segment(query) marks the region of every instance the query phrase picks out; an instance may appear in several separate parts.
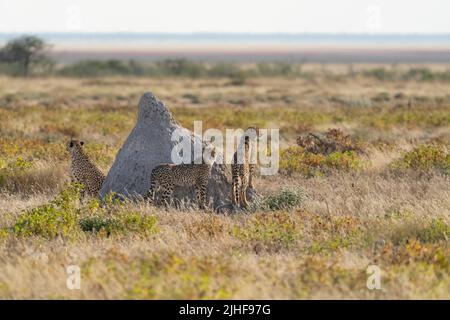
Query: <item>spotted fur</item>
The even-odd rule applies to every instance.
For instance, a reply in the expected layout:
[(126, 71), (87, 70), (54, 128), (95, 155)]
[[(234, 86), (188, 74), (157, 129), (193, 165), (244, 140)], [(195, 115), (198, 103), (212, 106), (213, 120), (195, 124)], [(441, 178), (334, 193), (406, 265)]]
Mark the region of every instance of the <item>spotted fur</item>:
[[(236, 151), (233, 157), (233, 162), (231, 166), (232, 176), (232, 190), (231, 195), (233, 205), (239, 205), (242, 207), (248, 207), (247, 192), (247, 187), (254, 188), (253, 182), (256, 169), (256, 164), (250, 163), (251, 148), (255, 142), (255, 138), (259, 135), (259, 130), (255, 127), (249, 127), (246, 131), (246, 133), (243, 138), (243, 141), (238, 148), (243, 148), (242, 153), (242, 160), (238, 162), (238, 151)], [(248, 134), (250, 130), (254, 130), (256, 134), (252, 135)]]
[(105, 177), (101, 171), (95, 166), (83, 149), (84, 143), (83, 141), (74, 140), (70, 140), (67, 145), (67, 148), (71, 156), (71, 160), (70, 171), (72, 180), (84, 184), (83, 195), (87, 194), (91, 196), (98, 196), (101, 188), (105, 179)]
[(211, 153), (211, 158), (210, 162), (203, 161), (201, 164), (181, 164), (177, 165), (173, 164), (164, 164), (156, 166), (152, 171), (151, 176), (151, 185), (148, 193), (147, 198), (151, 203), (154, 201), (155, 193), (158, 186), (161, 190), (161, 201), (166, 207), (169, 203), (170, 198), (176, 186), (183, 187), (190, 187), (194, 186), (196, 192), (198, 205), (203, 210), (207, 204), (207, 187), (209, 180), (212, 166), (215, 156), (215, 150), (213, 149)]

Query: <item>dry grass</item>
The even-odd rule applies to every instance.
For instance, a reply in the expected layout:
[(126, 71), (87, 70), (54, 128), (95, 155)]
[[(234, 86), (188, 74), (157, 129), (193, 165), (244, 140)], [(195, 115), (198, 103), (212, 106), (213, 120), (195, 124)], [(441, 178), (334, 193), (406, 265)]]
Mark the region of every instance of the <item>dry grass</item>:
[[(253, 78), (238, 86), (230, 84), (229, 79), (138, 78), (78, 79), (0, 79), (0, 298), (150, 298), (219, 299), (224, 298), (277, 299), (358, 298), (369, 299), (448, 299), (450, 295), (450, 186), (448, 149), (450, 140), (450, 83), (445, 81), (423, 82), (413, 80), (383, 81), (359, 75), (355, 78), (341, 75), (337, 66), (329, 70), (340, 78), (323, 76), (323, 69), (306, 67), (308, 73), (317, 74), (310, 78)], [(279, 193), (284, 188), (302, 190), (306, 195), (279, 210), (270, 210), (270, 206), (255, 206), (250, 213), (222, 215), (191, 210), (163, 210), (141, 203), (100, 206), (94, 201), (78, 203), (76, 195), (58, 206), (57, 212), (47, 213), (41, 206), (52, 202), (67, 185), (68, 155), (64, 148), (65, 139), (76, 135), (87, 142), (87, 151), (106, 173), (134, 122), (137, 102), (142, 93), (150, 90), (166, 102), (180, 122), (191, 129), (194, 120), (204, 120), (204, 128), (246, 127), (251, 124), (280, 128), (282, 148), (294, 146), (298, 135), (308, 132), (324, 132), (330, 128), (339, 128), (364, 145), (368, 155), (357, 155), (358, 167), (339, 165), (346, 157), (333, 156), (333, 165), (317, 171), (311, 161), (307, 165), (310, 174), (295, 170), (257, 179), (256, 186), (265, 201), (289, 201)], [(372, 264), (380, 266), (382, 273), (382, 290), (368, 290), (366, 268)], [(79, 265), (82, 271), (81, 290), (68, 290), (66, 285), (68, 265)], [(285, 160), (297, 165), (305, 151), (300, 148), (296, 156)], [(94, 233), (85, 223), (106, 226)]]

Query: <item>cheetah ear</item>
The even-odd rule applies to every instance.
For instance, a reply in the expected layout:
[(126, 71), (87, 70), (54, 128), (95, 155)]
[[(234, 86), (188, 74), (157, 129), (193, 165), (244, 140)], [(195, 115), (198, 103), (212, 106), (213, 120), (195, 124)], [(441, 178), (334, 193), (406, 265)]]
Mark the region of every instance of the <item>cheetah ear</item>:
[(84, 141), (80, 141), (80, 145), (83, 146), (84, 145)]

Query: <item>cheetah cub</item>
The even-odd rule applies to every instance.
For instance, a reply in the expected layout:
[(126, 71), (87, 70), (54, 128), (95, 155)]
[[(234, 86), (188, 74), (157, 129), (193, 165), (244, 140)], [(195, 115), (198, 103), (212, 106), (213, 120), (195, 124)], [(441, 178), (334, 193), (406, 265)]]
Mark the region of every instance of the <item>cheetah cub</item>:
[(167, 206), (175, 186), (188, 187), (194, 186), (196, 192), (198, 205), (200, 209), (205, 209), (207, 202), (207, 187), (211, 172), (212, 166), (215, 160), (216, 154), (215, 148), (212, 148), (211, 150), (209, 159), (203, 158), (203, 163), (199, 164), (192, 163), (190, 164), (181, 164), (177, 165), (173, 164), (164, 164), (156, 166), (152, 171), (151, 176), (151, 185), (147, 197), (151, 204), (155, 195), (156, 188), (160, 187), (161, 191), (161, 200), (163, 204)]
[(256, 140), (259, 135), (259, 129), (255, 127), (249, 127), (245, 132), (237, 151), (234, 153), (233, 162), (231, 166), (232, 176), (232, 202), (235, 206), (239, 204), (242, 207), (248, 207), (247, 195), (247, 187), (254, 188), (253, 183), (256, 166), (251, 159), (252, 148), (256, 148), (255, 144)]
[(95, 166), (89, 158), (87, 154), (83, 150), (84, 143), (85, 142), (71, 139), (67, 144), (67, 149), (71, 156), (71, 163), (70, 170), (72, 181), (80, 182), (84, 185), (84, 189), (82, 191), (82, 198), (86, 193), (91, 196), (98, 196), (101, 188), (105, 179), (105, 177), (101, 171)]

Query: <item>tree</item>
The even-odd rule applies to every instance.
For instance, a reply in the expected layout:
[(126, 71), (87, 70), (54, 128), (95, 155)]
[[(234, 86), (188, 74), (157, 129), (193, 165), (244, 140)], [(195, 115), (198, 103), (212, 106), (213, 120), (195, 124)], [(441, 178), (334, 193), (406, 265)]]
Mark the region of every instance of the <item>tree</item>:
[(51, 63), (51, 59), (45, 54), (45, 50), (50, 46), (43, 40), (34, 36), (23, 36), (9, 41), (0, 51), (0, 62), (15, 63), (19, 65), (21, 73), (24, 77), (28, 76), (31, 64), (46, 64)]

